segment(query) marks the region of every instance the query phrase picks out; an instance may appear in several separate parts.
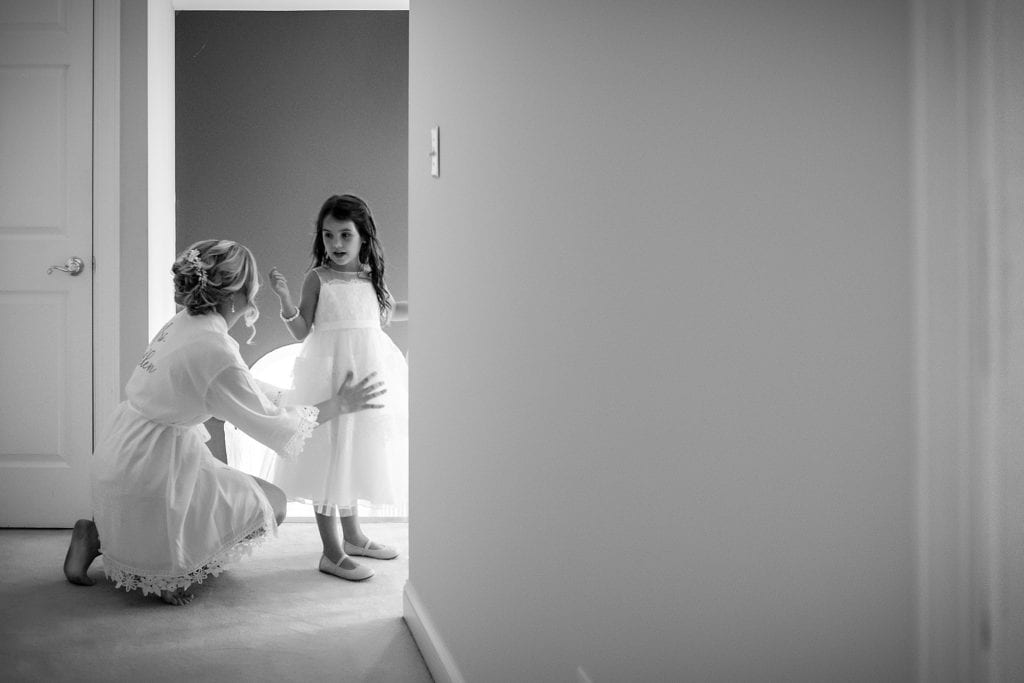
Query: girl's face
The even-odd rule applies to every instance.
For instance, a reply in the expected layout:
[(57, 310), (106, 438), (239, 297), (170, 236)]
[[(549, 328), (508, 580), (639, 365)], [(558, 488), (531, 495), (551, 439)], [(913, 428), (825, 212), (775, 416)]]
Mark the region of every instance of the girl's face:
[(324, 219), (322, 229), (322, 239), (329, 265), (333, 266), (336, 270), (351, 271), (357, 271), (361, 270), (359, 255), (363, 241), (354, 223), (350, 220), (339, 220), (329, 216)]

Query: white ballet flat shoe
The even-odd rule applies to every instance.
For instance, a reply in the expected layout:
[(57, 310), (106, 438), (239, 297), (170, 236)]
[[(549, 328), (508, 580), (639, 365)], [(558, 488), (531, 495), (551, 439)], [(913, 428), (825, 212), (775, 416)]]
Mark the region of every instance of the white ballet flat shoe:
[(321, 556), (319, 563), (319, 571), (352, 581), (362, 581), (374, 575), (374, 569), (358, 564), (353, 569), (345, 569), (340, 566), (348, 555), (343, 554), (337, 563), (333, 563), (324, 555)]
[(397, 550), (388, 546), (384, 546), (374, 549), (369, 547), (372, 541), (368, 539), (365, 545), (361, 547), (352, 544), (346, 541), (343, 542), (343, 547), (345, 554), (357, 556), (364, 556), (376, 559), (386, 560), (395, 559), (400, 554)]

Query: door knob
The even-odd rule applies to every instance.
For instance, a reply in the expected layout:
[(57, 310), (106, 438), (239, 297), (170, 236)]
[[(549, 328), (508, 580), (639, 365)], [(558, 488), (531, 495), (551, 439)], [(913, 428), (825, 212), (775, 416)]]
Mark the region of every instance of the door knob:
[(55, 270), (59, 270), (68, 273), (73, 276), (80, 274), (84, 267), (84, 262), (81, 258), (75, 257), (71, 257), (65, 262), (64, 266), (55, 265), (48, 268), (46, 274), (50, 274)]

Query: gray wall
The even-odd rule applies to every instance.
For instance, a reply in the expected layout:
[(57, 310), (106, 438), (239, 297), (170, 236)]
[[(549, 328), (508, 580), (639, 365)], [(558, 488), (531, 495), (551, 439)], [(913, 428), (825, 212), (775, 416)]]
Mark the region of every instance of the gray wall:
[[(177, 250), (199, 239), (213, 237), (237, 240), (253, 249), (264, 276), (272, 265), (286, 274), (297, 299), (309, 260), (316, 213), (329, 195), (348, 191), (365, 199), (372, 209), (384, 248), (388, 284), (399, 301), (407, 298), (408, 12), (399, 11), (361, 12), (220, 12), (184, 11), (176, 16), (176, 124)], [(265, 286), (258, 297), (262, 315), (254, 346), (242, 345), (243, 356), (249, 364), (271, 349), (293, 341), (278, 317), (277, 298)], [(406, 324), (397, 322), (387, 330), (403, 351), (407, 349)], [(241, 324), (232, 333), (242, 342), (249, 334)]]
[[(912, 357), (909, 10), (907, 2), (818, 0), (641, 3), (450, 0), (412, 5), (410, 27), (410, 283), (416, 306), (412, 335), (410, 584), (466, 681), (572, 681), (579, 664), (597, 681), (911, 680), (914, 658), (914, 467)], [(441, 179), (429, 177), (425, 147), (432, 124), (442, 128)]]

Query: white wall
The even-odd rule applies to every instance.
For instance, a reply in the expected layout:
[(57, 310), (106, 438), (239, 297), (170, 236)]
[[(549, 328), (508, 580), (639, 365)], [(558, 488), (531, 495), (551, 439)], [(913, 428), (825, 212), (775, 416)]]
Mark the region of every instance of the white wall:
[[(410, 587), (457, 670), (469, 681), (573, 680), (579, 664), (596, 680), (907, 680), (913, 676), (913, 471), (909, 8), (891, 0), (755, 2), (447, 2), (413, 3), (410, 16), (410, 329), (412, 398)], [(432, 124), (442, 128), (441, 179), (429, 178), (426, 151)]]
[(1024, 285), (1024, 5), (1014, 0), (998, 0), (992, 3), (991, 25), (983, 28), (991, 30), (993, 77), (990, 85), (992, 106), (986, 113), (988, 127), (978, 147), (984, 156), (987, 186), (977, 189), (981, 199), (974, 215), (989, 229), (994, 249), (987, 255), (998, 276), (993, 279), (989, 302), (994, 302), (997, 312), (991, 330), (996, 342), (984, 374), (997, 388), (993, 459), (986, 466), (984, 484), (993, 488), (986, 521), (993, 524), (995, 534), (985, 538), (987, 552), (995, 552), (995, 563), (986, 579), (991, 582), (986, 596), (990, 603), (994, 680), (1024, 681), (1024, 561), (1024, 420), (1024, 307), (1021, 302)]

